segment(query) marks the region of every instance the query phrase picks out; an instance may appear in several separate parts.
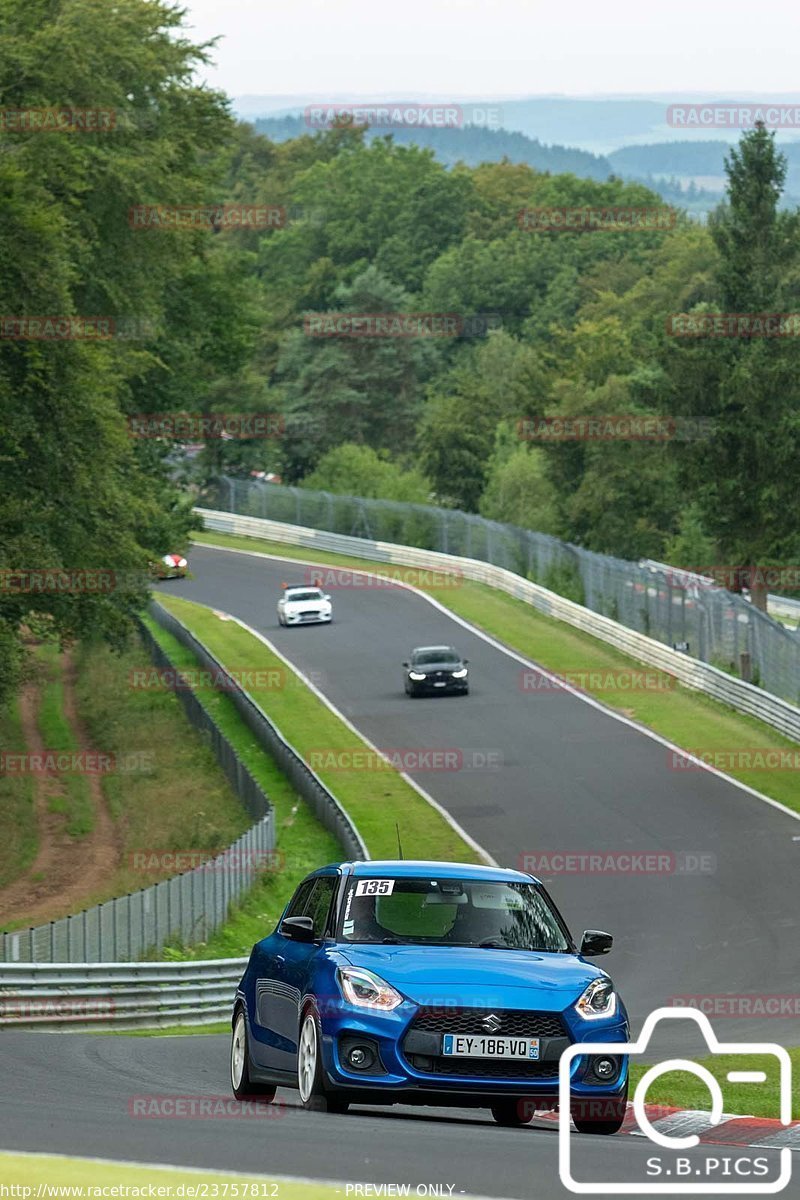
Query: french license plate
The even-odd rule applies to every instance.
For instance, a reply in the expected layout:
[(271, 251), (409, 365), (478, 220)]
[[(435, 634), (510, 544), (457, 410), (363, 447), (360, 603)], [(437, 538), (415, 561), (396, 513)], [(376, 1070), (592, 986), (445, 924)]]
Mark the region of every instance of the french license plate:
[(447, 1056), (477, 1058), (538, 1060), (540, 1051), (540, 1038), (488, 1037), (473, 1035), (459, 1035), (447, 1034), (443, 1036), (442, 1055)]

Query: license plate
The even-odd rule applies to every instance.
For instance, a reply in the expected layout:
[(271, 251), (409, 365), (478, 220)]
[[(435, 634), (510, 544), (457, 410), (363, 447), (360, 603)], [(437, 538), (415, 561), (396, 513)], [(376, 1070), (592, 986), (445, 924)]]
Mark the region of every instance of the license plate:
[(443, 1035), (442, 1055), (447, 1056), (477, 1058), (538, 1060), (540, 1051), (540, 1038), (488, 1037), (473, 1035)]
[(445, 681), (438, 682), (440, 681), (435, 681), (434, 683), (434, 687), (443, 687), (447, 686)]

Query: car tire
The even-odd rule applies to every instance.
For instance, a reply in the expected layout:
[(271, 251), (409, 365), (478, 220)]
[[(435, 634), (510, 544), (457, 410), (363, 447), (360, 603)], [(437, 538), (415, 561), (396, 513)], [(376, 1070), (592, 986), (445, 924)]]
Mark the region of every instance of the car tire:
[(232, 1033), (230, 1071), (232, 1089), (236, 1099), (241, 1101), (256, 1098), (267, 1104), (275, 1098), (276, 1086), (251, 1082), (249, 1070), (249, 1045), (247, 1029), (247, 1022), (244, 1009), (240, 1006), (235, 1015)]
[(529, 1102), (521, 1098), (498, 1101), (491, 1106), (491, 1113), (496, 1123), (505, 1127), (519, 1127), (530, 1122), (533, 1115), (533, 1110), (528, 1111), (530, 1107)]
[[(627, 1109), (627, 1088), (622, 1096), (615, 1098), (593, 1098), (585, 1101), (573, 1099), (571, 1106), (571, 1116), (577, 1131), (582, 1134), (593, 1134), (607, 1136), (617, 1134), (623, 1125)], [(591, 1114), (599, 1102), (603, 1104), (603, 1119), (599, 1120)]]
[(349, 1107), (349, 1102), (326, 1090), (324, 1084), (324, 1074), (321, 1050), (321, 1032), (319, 1020), (314, 1011), (310, 1008), (305, 1011), (299, 1032), (297, 1064), (298, 1080), (298, 1088), (303, 1107), (312, 1111), (334, 1113), (346, 1113)]

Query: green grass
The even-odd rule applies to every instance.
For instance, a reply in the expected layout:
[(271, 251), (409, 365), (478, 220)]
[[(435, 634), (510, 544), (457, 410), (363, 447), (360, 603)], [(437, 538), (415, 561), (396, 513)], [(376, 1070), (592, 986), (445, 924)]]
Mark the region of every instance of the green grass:
[[(45, 674), (37, 720), (44, 747), (48, 751), (78, 751), (79, 745), (75, 733), (64, 711), (64, 688), (62, 658), (58, 646), (53, 643), (45, 643), (36, 649), (36, 659), (42, 665)], [(53, 796), (49, 801), (50, 811), (64, 814), (66, 833), (77, 841), (86, 837), (94, 830), (95, 812), (89, 781), (83, 773), (65, 771), (58, 776), (62, 792), (61, 796)]]
[[(558, 674), (581, 673), (584, 690), (610, 708), (625, 714), (686, 750), (710, 750), (730, 752), (745, 750), (795, 749), (797, 745), (757, 720), (740, 714), (672, 680), (670, 688), (615, 691), (592, 685), (591, 674), (601, 672), (605, 678), (641, 668), (641, 664), (597, 639), (536, 611), (532, 606), (485, 585), (463, 580), (459, 586), (422, 588), (447, 608), (540, 665)], [(405, 569), (352, 557), (238, 536), (205, 532), (194, 535), (197, 542), (226, 546), (326, 564), (360, 568), (389, 577), (403, 578)], [(800, 791), (796, 770), (746, 769), (732, 765), (725, 773), (800, 813)], [(669, 751), (664, 748), (664, 767), (669, 770)]]
[[(147, 1196), (149, 1187), (155, 1196), (242, 1197), (275, 1198), (279, 1200), (332, 1200), (342, 1190), (324, 1182), (289, 1179), (279, 1176), (217, 1172), (189, 1167), (176, 1167), (115, 1163), (57, 1155), (0, 1153), (0, 1177), (9, 1190), (6, 1195), (23, 1197), (36, 1195), (39, 1187), (44, 1195), (60, 1195), (59, 1188), (65, 1189), (63, 1195)], [(254, 1118), (253, 1136), (258, 1136), (258, 1119)], [(86, 1188), (99, 1189), (90, 1194)]]
[[(144, 769), (105, 773), (99, 778), (118, 837), (118, 865), (102, 885), (87, 892), (81, 907), (87, 907), (146, 887), (175, 873), (168, 859), (151, 868), (152, 856), (144, 869), (134, 857), (137, 852), (214, 854), (233, 843), (253, 823), (203, 739), (189, 724), (175, 695), (166, 690), (131, 688), (131, 672), (152, 666), (140, 638), (136, 637), (121, 655), (100, 644), (82, 644), (76, 648), (76, 703), (93, 749), (129, 758)], [(36, 832), (31, 776), (0, 777), (0, 817), (4, 835), (0, 842), (0, 883), (20, 876), (29, 866), (35, 854)], [(48, 749), (75, 739), (70, 726), (65, 727), (59, 689), (47, 685), (41, 731)], [(22, 746), (22, 735), (14, 709), (0, 719), (0, 745)], [(50, 920), (69, 914), (73, 906), (61, 907), (54, 897)], [(22, 919), (3, 925), (9, 931), (28, 926), (28, 920)], [(53, 648), (44, 655), (50, 671)], [(6, 820), (6, 802), (12, 819)], [(8, 729), (8, 743), (1, 735)]]
[[(769, 1056), (750, 1055), (745, 1062), (743, 1057), (719, 1055), (696, 1061), (708, 1069), (721, 1085), (724, 1099), (725, 1111), (744, 1116), (775, 1118), (779, 1117), (779, 1081), (777, 1060)], [(697, 1077), (686, 1072), (675, 1072), (656, 1081), (647, 1094), (648, 1103), (661, 1104), (678, 1108), (709, 1110), (711, 1102), (709, 1090)], [(765, 1084), (729, 1084), (725, 1078), (728, 1070), (762, 1070), (768, 1076)], [(631, 1065), (631, 1099), (636, 1085), (646, 1070), (647, 1065)], [(795, 1080), (800, 1074), (800, 1048), (789, 1050)], [(800, 1093), (795, 1085), (793, 1096), (793, 1119), (800, 1120)]]
[[(5, 886), (29, 868), (35, 858), (38, 846), (33, 779), (29, 773), (19, 774), (0, 774), (0, 812), (2, 816), (2, 836), (0, 840), (0, 888)], [(14, 753), (23, 753), (26, 749), (23, 736), (18, 702), (13, 702), (8, 708), (0, 711), (0, 749)]]

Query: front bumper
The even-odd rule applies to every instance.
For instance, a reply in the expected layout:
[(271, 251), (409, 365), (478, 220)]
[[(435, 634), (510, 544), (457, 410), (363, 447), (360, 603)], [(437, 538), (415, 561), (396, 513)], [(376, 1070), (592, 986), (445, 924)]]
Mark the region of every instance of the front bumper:
[[(435, 1052), (441, 1047), (441, 1035), (417, 1032), (413, 1023), (419, 1007), (407, 1001), (391, 1013), (365, 1013), (343, 1002), (321, 1014), (323, 1063), (329, 1089), (351, 1092), (369, 1103), (487, 1104), (491, 1098), (515, 1096), (552, 1101), (558, 1097), (560, 1055), (570, 1044), (586, 1042), (587, 1054), (574, 1059), (571, 1074), (571, 1094), (576, 1097), (607, 1098), (623, 1095), (627, 1087), (628, 1060), (622, 1055), (619, 1073), (610, 1083), (598, 1083), (591, 1074), (591, 1042), (628, 1042), (627, 1020), (618, 1014), (608, 1021), (598, 1021), (583, 1029), (577, 1024), (582, 1018), (567, 1019), (565, 1012), (551, 1015), (562, 1019), (564, 1035), (541, 1038), (541, 1061), (532, 1063), (507, 1060), (447, 1059)], [(368, 1070), (356, 1070), (346, 1061), (344, 1052), (358, 1040), (375, 1048), (377, 1062)]]
[(469, 678), (455, 679), (451, 677), (440, 680), (433, 679), (422, 681), (407, 680), (407, 688), (416, 695), (434, 695), (468, 691)]
[(287, 624), (292, 625), (298, 625), (320, 623), (330, 623), (333, 614), (330, 611), (311, 614), (285, 614), (284, 619)]

